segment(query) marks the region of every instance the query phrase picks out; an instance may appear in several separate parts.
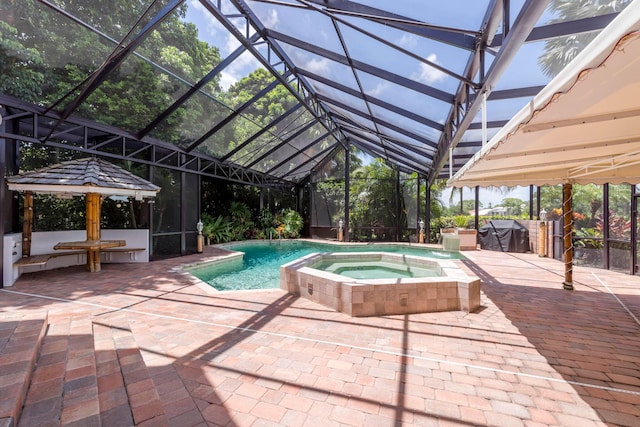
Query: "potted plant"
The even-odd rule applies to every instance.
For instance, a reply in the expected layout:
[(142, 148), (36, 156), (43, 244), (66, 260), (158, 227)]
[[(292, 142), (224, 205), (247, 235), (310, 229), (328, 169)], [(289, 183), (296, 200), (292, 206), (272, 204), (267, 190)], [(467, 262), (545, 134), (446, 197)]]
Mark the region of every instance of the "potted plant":
[(467, 228), (471, 219), (467, 216), (463, 215), (459, 215), (453, 218), (457, 228), (455, 233), (459, 236), (460, 242), (460, 250), (477, 250), (477, 230)]
[(469, 223), (469, 219), (467, 216), (463, 215), (458, 215), (453, 218), (455, 224), (458, 229), (465, 229), (467, 228)]

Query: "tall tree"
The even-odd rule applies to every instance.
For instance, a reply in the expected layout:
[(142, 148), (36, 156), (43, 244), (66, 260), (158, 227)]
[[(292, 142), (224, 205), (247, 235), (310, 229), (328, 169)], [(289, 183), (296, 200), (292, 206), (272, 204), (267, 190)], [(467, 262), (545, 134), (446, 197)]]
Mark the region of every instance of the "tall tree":
[[(552, 39), (545, 42), (545, 51), (537, 60), (545, 74), (552, 77), (557, 74), (570, 62), (596, 37), (597, 33), (590, 32), (588, 33), (579, 33)], [(553, 0), (549, 7), (557, 16), (546, 24), (551, 24), (592, 17), (622, 11), (632, 0)]]
[[(158, 12), (162, 2), (152, 3), (151, 10), (144, 14), (150, 2), (138, 0), (106, 0), (99, 2), (84, 0), (66, 0), (55, 4), (87, 25), (81, 25), (43, 3), (33, 0), (4, 0), (0, 5), (0, 67), (8, 67), (6, 74), (2, 69), (0, 88), (3, 93), (58, 110), (64, 109), (86, 84), (86, 80), (116, 49), (117, 43), (127, 46), (132, 40), (127, 34), (134, 35)], [(134, 132), (142, 129), (189, 87), (184, 82), (195, 83), (220, 61), (218, 48), (201, 41), (195, 24), (185, 21), (186, 3), (168, 16), (121, 65), (114, 69), (75, 112), (83, 117)], [(202, 126), (208, 113), (199, 103), (191, 103), (187, 108), (181, 107), (157, 129), (153, 136), (171, 142), (181, 142), (185, 137), (184, 127), (196, 130), (200, 135), (206, 131)], [(202, 90), (212, 96), (221, 90), (215, 80)]]
[(386, 165), (382, 159), (377, 158), (368, 164), (353, 170), (350, 181), (350, 198), (352, 205), (350, 209), (351, 225), (355, 227), (393, 227), (398, 225), (396, 202), (397, 171)]

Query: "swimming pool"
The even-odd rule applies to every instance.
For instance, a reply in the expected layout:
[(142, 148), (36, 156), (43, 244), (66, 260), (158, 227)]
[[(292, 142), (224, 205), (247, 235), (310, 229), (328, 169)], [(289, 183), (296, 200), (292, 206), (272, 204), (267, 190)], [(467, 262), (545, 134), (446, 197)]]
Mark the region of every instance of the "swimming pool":
[(301, 241), (279, 240), (275, 241), (241, 242), (225, 245), (223, 248), (244, 253), (244, 257), (220, 263), (189, 268), (189, 272), (201, 280), (218, 290), (263, 289), (276, 288), (280, 287), (280, 266), (309, 254), (313, 253), (346, 252), (356, 251), (361, 252), (388, 252), (441, 259), (462, 259), (461, 255), (456, 252), (448, 252), (412, 246), (382, 244), (368, 245), (340, 245)]

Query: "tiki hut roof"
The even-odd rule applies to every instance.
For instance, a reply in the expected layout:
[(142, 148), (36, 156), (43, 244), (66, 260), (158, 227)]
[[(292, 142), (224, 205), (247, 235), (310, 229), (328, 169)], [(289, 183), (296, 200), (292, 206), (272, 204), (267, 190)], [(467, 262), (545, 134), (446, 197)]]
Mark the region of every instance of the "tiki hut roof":
[(67, 161), (37, 170), (27, 172), (7, 178), (8, 188), (13, 191), (56, 194), (76, 194), (97, 193), (105, 195), (113, 195), (130, 196), (139, 199), (146, 197), (154, 197), (161, 188), (148, 181), (120, 167), (106, 161), (95, 158), (84, 158), (77, 160)]

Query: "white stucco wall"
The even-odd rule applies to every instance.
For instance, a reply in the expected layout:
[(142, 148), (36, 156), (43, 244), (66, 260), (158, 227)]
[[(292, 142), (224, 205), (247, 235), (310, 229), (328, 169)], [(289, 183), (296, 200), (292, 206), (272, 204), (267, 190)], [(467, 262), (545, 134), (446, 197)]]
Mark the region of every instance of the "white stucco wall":
[[(21, 274), (43, 270), (47, 270), (75, 265), (86, 264), (86, 254), (80, 254), (55, 257), (50, 259), (45, 266), (28, 266), (19, 268), (12, 265), (22, 257), (22, 233), (4, 235), (3, 274), (3, 287), (12, 286)], [(110, 229), (101, 231), (101, 240), (126, 240), (126, 246), (119, 249), (134, 248), (140, 248), (145, 250), (132, 253), (122, 252), (102, 252), (101, 263), (144, 263), (149, 262), (149, 231), (145, 229)], [(66, 231), (36, 232), (32, 233), (31, 255), (37, 255), (69, 251), (59, 251), (52, 249), (58, 242), (82, 241), (86, 239), (86, 230), (70, 230)]]

